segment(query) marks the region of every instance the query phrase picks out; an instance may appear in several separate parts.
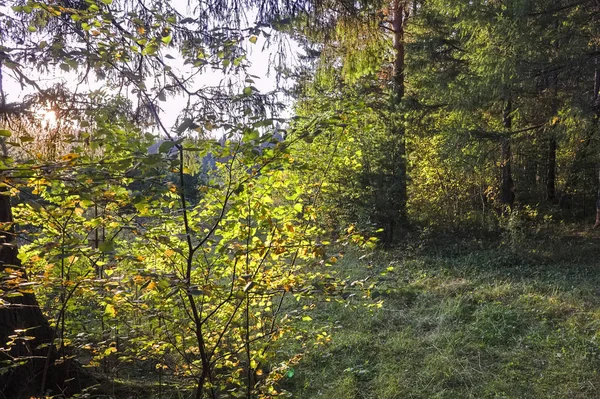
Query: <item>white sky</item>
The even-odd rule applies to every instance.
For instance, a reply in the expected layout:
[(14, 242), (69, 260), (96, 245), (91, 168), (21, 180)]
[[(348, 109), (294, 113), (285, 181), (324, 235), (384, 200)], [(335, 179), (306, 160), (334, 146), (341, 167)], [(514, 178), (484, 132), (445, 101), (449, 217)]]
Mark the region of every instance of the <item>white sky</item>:
[[(247, 73), (258, 77), (253, 85), (262, 93), (270, 92), (276, 89), (276, 71), (269, 67), (269, 63), (279, 50), (266, 45), (266, 38), (259, 34), (256, 44), (248, 43), (248, 49), (247, 60), (251, 63)], [(48, 74), (29, 77), (36, 81), (40, 87), (46, 88), (58, 83), (65, 83), (70, 89), (74, 89), (77, 81), (74, 73), (65, 72), (57, 66)], [(23, 88), (10, 71), (3, 68), (3, 87), (7, 102), (18, 101), (28, 94), (34, 93), (35, 89), (29, 86)], [(162, 109), (160, 117), (163, 124), (169, 129), (173, 127), (180, 112), (185, 104), (186, 99), (174, 97), (158, 104)], [(226, 77), (221, 71), (208, 69), (194, 79), (194, 90), (200, 87), (215, 86)], [(177, 75), (186, 76), (192, 71), (191, 67), (183, 65), (181, 57), (177, 57), (177, 50), (163, 50), (163, 54), (170, 53), (175, 59), (163, 59), (166, 64), (172, 66), (173, 70)], [(297, 43), (290, 39), (285, 43), (286, 58), (291, 65), (297, 63), (297, 54), (299, 50)], [(104, 83), (90, 79), (85, 88), (80, 86), (79, 92), (90, 90), (101, 89)], [(175, 4), (180, 3), (180, 11), (187, 10), (187, 0), (175, 0)], [(275, 115), (279, 118), (286, 118), (290, 116), (290, 105), (282, 115)], [(281, 97), (282, 102), (290, 104), (290, 100)], [(7, 7), (3, 7), (0, 11), (7, 12)], [(129, 93), (132, 99), (136, 98), (134, 94)], [(244, 85), (240, 84), (240, 92)]]

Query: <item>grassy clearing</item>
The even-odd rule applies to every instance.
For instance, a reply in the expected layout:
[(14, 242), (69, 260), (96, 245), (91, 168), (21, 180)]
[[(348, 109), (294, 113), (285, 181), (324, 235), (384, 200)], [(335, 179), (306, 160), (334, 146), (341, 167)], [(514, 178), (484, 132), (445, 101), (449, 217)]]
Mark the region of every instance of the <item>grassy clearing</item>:
[(423, 240), (419, 246), (362, 260), (347, 255), (339, 266), (340, 275), (350, 281), (370, 277), (378, 284), (370, 292), (372, 298), (384, 300), (381, 308), (368, 310), (357, 296), (318, 307), (313, 316), (316, 325), (330, 324), (333, 339), (330, 344), (309, 354), (282, 387), (291, 392), (295, 398), (378, 399), (416, 398), (599, 398), (600, 392), (600, 241), (597, 237), (568, 233), (548, 239), (530, 238), (521, 240), (517, 248), (508, 248), (496, 240), (467, 239)]

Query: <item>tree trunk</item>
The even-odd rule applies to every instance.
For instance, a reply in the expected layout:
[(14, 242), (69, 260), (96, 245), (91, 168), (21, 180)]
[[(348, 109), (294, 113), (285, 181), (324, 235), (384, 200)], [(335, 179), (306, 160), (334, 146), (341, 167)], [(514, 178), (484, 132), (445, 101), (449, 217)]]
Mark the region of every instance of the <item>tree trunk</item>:
[(596, 207), (596, 221), (594, 227), (595, 228), (596, 228), (600, 227), (600, 166), (598, 169), (598, 177), (599, 187), (597, 192)]
[(569, 202), (572, 189), (579, 183), (580, 179), (579, 168), (582, 163), (590, 154), (590, 145), (594, 140), (594, 136), (597, 130), (595, 125), (589, 132), (585, 138), (580, 142), (575, 150), (575, 154), (566, 174), (567, 176), (562, 192), (559, 199), (559, 207), (566, 207)]
[(556, 137), (553, 131), (549, 140), (548, 148), (547, 161), (548, 165), (546, 187), (546, 199), (551, 202), (554, 202), (556, 197), (555, 187), (556, 175), (556, 158), (557, 144)]
[[(594, 82), (593, 105), (595, 110), (594, 129), (595, 131), (598, 127), (598, 122), (600, 118), (600, 68), (595, 70)], [(599, 187), (597, 192), (596, 207), (596, 220), (594, 228), (600, 227), (600, 164), (598, 168)], [(596, 63), (598, 63), (598, 59), (596, 59)]]
[(399, 233), (407, 222), (407, 171), (404, 118), (400, 113), (400, 107), (405, 91), (405, 28), (409, 10), (407, 1), (401, 0), (394, 0), (392, 4), (393, 18), (392, 22), (394, 55), (393, 70), (393, 90), (391, 104), (390, 137), (393, 143), (392, 155), (393, 161), (393, 177), (389, 208), (389, 217), (387, 217), (387, 230), (384, 239), (388, 244), (398, 237)]
[[(507, 136), (502, 139), (501, 148), (501, 193), (500, 197), (502, 205), (510, 210), (513, 207), (515, 198), (515, 186), (512, 178), (511, 163), (511, 148), (510, 137)], [(512, 118), (511, 114), (512, 110), (512, 104), (511, 100), (508, 100), (505, 107), (503, 115), (503, 121), (504, 127), (507, 132), (511, 130), (512, 126)]]
[(81, 390), (80, 381), (73, 367), (71, 360), (56, 362), (59, 358), (53, 344), (55, 332), (41, 311), (34, 294), (27, 288), (27, 275), (18, 258), (18, 248), (14, 239), (14, 231), (12, 227), (12, 217), (10, 197), (5, 193), (0, 193), (0, 221), (2, 228), (0, 235), (0, 331), (0, 365), (0, 397), (15, 399), (37, 397), (49, 392), (68, 394)]
[[(555, 129), (558, 122), (552, 121), (552, 125), (548, 144), (547, 161), (546, 192), (546, 199), (551, 202), (555, 202), (556, 198), (556, 164), (557, 142)], [(558, 71), (554, 71), (550, 75), (549, 89), (551, 90), (551, 118), (557, 118), (559, 105), (558, 98)], [(555, 39), (552, 45), (554, 51), (551, 57), (551, 62), (558, 58), (559, 52), (559, 40)], [(554, 23), (554, 29), (558, 31), (559, 25), (558, 19)]]
[[(554, 121), (551, 128), (548, 146), (547, 161), (548, 166), (546, 184), (546, 199), (551, 202), (554, 202), (556, 198), (556, 155), (557, 151), (556, 124)], [(556, 118), (558, 114), (558, 72), (554, 72), (552, 75), (551, 87), (552, 91), (552, 103), (551, 110), (552, 118)], [(558, 46), (558, 42), (554, 44), (557, 49)]]

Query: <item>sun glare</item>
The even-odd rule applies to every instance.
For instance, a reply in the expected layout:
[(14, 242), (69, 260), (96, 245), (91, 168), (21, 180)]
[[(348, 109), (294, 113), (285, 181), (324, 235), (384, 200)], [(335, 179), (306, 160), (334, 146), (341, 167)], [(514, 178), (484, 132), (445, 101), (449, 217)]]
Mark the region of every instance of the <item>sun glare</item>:
[(49, 126), (55, 126), (57, 122), (57, 117), (55, 111), (51, 110), (45, 110), (43, 109), (38, 111), (38, 114), (43, 122)]

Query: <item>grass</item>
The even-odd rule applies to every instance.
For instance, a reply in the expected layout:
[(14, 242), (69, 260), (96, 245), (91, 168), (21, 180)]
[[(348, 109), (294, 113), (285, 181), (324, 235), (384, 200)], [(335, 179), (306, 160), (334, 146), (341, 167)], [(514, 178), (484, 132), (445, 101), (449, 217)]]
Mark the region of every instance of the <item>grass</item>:
[[(499, 239), (456, 238), (450, 239), (433, 238), (421, 240), (410, 248), (363, 259), (348, 255), (338, 265), (340, 276), (349, 282), (369, 277), (376, 284), (370, 291), (370, 299), (361, 299), (357, 296), (316, 307), (313, 316), (315, 325), (330, 325), (332, 343), (309, 354), (282, 386), (296, 398), (368, 399), (437, 398), (600, 398), (600, 240), (593, 234), (570, 232), (522, 238), (515, 248), (503, 245)], [(366, 307), (380, 300), (384, 301), (380, 308)]]

